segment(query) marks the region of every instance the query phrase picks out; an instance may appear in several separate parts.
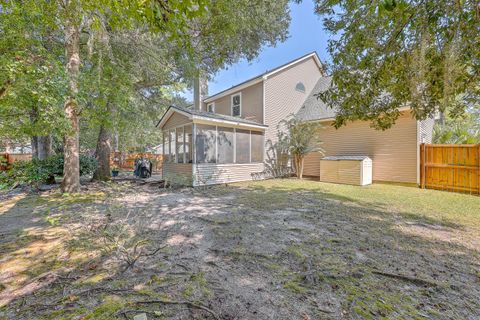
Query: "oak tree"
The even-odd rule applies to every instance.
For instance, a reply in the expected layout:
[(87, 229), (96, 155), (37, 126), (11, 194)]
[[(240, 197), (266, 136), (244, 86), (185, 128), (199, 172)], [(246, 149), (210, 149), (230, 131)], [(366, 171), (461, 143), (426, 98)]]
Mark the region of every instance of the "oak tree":
[(324, 18), (325, 29), (332, 34), (328, 48), (332, 59), (330, 67), (333, 78), (333, 87), (320, 97), (338, 110), (335, 126), (340, 126), (351, 120), (370, 120), (375, 127), (383, 129), (390, 127), (398, 117), (402, 107), (409, 107), (417, 119), (423, 119), (434, 115), (437, 110), (445, 111), (448, 107), (452, 116), (462, 115), (466, 108), (478, 107), (480, 91), (480, 3), (476, 0), (380, 0), (376, 1), (364, 0), (316, 0), (316, 12)]

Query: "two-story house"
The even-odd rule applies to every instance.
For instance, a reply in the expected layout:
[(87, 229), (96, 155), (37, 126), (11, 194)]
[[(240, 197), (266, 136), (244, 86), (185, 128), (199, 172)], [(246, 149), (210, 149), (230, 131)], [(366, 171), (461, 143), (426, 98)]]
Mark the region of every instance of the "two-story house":
[[(377, 131), (371, 128), (368, 123), (359, 121), (353, 122), (337, 130), (331, 126), (336, 112), (324, 105), (322, 101), (316, 98), (315, 94), (327, 89), (332, 79), (326, 75), (317, 54), (311, 53), (211, 96), (203, 98), (197, 87), (194, 106), (187, 108), (172, 106), (168, 109), (157, 125), (163, 132), (164, 156), (163, 173), (165, 177), (180, 177), (187, 180), (195, 186), (199, 185), (251, 180), (253, 174), (264, 171), (265, 167), (274, 162), (276, 155), (272, 147), (277, 140), (277, 132), (280, 121), (294, 114), (306, 121), (321, 121), (324, 125), (319, 133), (324, 144), (325, 155), (358, 155), (369, 156), (373, 161), (373, 179), (387, 181), (407, 183), (418, 183), (419, 142), (430, 142), (433, 120), (420, 122), (412, 118), (408, 109), (402, 110), (402, 115), (392, 129), (384, 131)], [(315, 177), (320, 176), (320, 152), (306, 156), (304, 175)]]

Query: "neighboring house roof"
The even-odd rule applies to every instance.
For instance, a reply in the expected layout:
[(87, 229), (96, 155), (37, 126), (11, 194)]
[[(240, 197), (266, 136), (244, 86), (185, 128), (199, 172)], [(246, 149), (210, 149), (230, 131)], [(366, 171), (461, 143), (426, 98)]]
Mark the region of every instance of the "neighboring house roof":
[(312, 90), (297, 114), (298, 118), (305, 121), (331, 119), (336, 116), (336, 111), (328, 106), (319, 98), (318, 98), (317, 94), (321, 92), (325, 92), (330, 86), (332, 81), (332, 77), (321, 77), (317, 82), (315, 86)]
[(204, 99), (204, 102), (210, 102), (221, 97), (242, 89), (250, 86), (254, 84), (258, 83), (279, 72), (293, 65), (309, 58), (313, 58), (317, 64), (318, 68), (321, 70), (322, 74), (324, 73), (323, 66), (316, 52), (312, 52), (303, 56), (288, 62), (282, 65), (271, 70), (267, 70), (267, 71), (259, 75), (249, 79), (227, 89), (210, 96)]
[(253, 127), (267, 128), (268, 126), (259, 123), (251, 120), (248, 120), (237, 117), (204, 111), (195, 110), (192, 108), (187, 108), (175, 106), (170, 106), (166, 113), (162, 117), (157, 124), (157, 128), (158, 126), (162, 127), (165, 122), (166, 122), (173, 112), (177, 112), (186, 116), (193, 120), (209, 120), (212, 122), (217, 122), (231, 124), (242, 125)]

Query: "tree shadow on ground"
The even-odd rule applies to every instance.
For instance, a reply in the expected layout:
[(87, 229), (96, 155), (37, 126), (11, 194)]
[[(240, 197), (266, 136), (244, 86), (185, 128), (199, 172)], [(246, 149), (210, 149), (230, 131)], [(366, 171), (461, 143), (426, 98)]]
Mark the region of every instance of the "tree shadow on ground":
[[(478, 247), (462, 242), (463, 227), (432, 218), (426, 219), (413, 212), (391, 212), (380, 204), (374, 205), (329, 192), (299, 188), (230, 186), (169, 191), (160, 191), (146, 187), (110, 192), (105, 196), (78, 202), (54, 197), (40, 203), (29, 197), (19, 201), (0, 216), (0, 223), (21, 213), (26, 221), (41, 212), (49, 212), (45, 217), (60, 218), (53, 225), (45, 218), (34, 226), (43, 239), (27, 238), (19, 243), (8, 241), (2, 249), (1, 271), (6, 264), (15, 265), (20, 257), (29, 263), (16, 283), (18, 295), (4, 294), (11, 286), (4, 272), (0, 282), (0, 295), (11, 299), (0, 311), (0, 319), (62, 318), (131, 319), (135, 313), (146, 312), (150, 318), (188, 319), (214, 317), (209, 310), (222, 319), (380, 318), (456, 318), (473, 319), (478, 315), (480, 296), (479, 257)], [(145, 253), (128, 269), (125, 256), (132, 255), (135, 244), (144, 241), (137, 249)], [(46, 248), (26, 254), (23, 250), (31, 250), (39, 240), (57, 248)], [(56, 228), (68, 231), (58, 237), (45, 237)], [(32, 226), (28, 225), (21, 233), (30, 232)], [(34, 205), (29, 217), (27, 210)]]

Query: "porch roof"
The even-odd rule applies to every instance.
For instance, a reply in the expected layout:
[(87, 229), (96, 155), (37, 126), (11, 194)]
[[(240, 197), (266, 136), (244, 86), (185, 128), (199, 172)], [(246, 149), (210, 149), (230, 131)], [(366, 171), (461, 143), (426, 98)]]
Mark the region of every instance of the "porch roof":
[(263, 129), (269, 127), (254, 121), (236, 117), (215, 113), (208, 112), (204, 111), (195, 110), (192, 108), (187, 108), (176, 106), (170, 106), (166, 112), (162, 117), (157, 124), (157, 128), (158, 127), (162, 128), (172, 114), (176, 112), (181, 114), (187, 117), (196, 123), (203, 123), (222, 124), (226, 126), (234, 126), (250, 128)]

